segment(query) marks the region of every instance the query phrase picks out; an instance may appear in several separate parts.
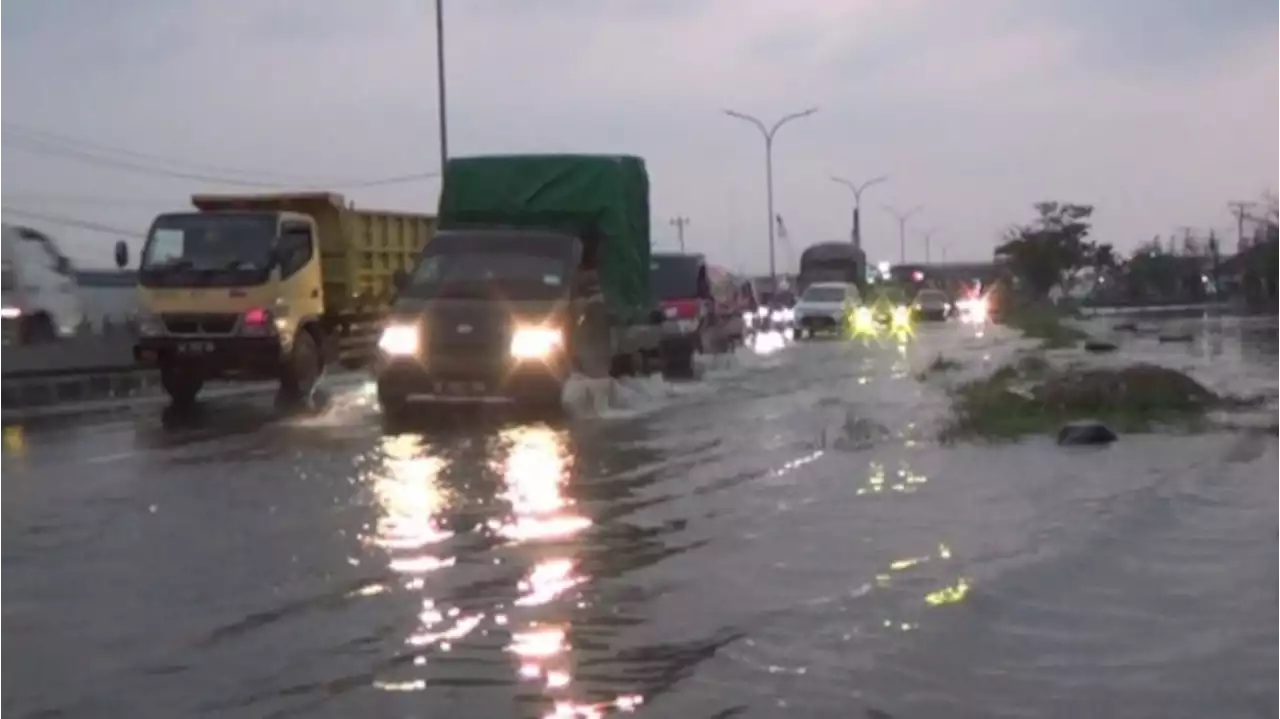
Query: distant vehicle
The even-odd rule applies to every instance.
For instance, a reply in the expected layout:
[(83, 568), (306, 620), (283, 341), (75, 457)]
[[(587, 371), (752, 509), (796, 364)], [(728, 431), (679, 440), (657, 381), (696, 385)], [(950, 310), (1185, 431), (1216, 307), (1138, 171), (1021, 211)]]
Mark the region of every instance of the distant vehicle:
[(76, 278), (75, 269), (68, 257), (62, 253), (54, 239), (30, 227), (4, 224), (2, 231), (3, 297), (0, 317), (3, 321), (5, 343), (14, 340), (21, 344), (49, 342), (75, 334), (85, 319), (85, 313)]
[(861, 304), (861, 296), (856, 284), (844, 282), (822, 282), (810, 284), (804, 291), (794, 309), (794, 319), (797, 338), (812, 337), (820, 333), (833, 334), (842, 334), (851, 328), (855, 312)]
[(937, 289), (923, 289), (917, 293), (911, 305), (911, 309), (913, 317), (924, 320), (937, 321), (944, 321), (952, 313), (953, 307), (949, 297), (945, 292)]
[[(742, 333), (741, 316), (732, 306), (732, 281), (722, 273), (714, 273), (701, 254), (657, 253), (652, 255), (650, 263), (650, 281), (655, 297), (661, 305), (664, 318), (662, 329), (662, 353), (665, 369), (678, 373), (689, 373), (693, 367), (693, 359), (696, 354), (722, 352), (735, 330), (740, 338)], [(738, 315), (736, 328), (727, 314), (731, 311)]]
[(866, 262), (865, 253), (853, 244), (845, 242), (831, 242), (813, 245), (805, 249), (801, 255), (800, 261), (799, 290), (803, 293), (810, 285), (820, 282), (840, 282), (862, 287), (866, 281)]
[(644, 373), (657, 364), (662, 317), (651, 294), (648, 175), (643, 159), (636, 156), (525, 154), (450, 158), (445, 168), (438, 215), (439, 231), (425, 247), (414, 271), (398, 278), (399, 295), (381, 335), (375, 371), (378, 395), (385, 416), (394, 419), (415, 403), (511, 403), (558, 410), (564, 387), (572, 373), (595, 379)]

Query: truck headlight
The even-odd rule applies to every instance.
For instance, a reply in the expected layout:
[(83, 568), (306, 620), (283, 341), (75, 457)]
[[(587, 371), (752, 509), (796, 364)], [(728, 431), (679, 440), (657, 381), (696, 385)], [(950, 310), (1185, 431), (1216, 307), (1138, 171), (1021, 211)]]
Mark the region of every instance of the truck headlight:
[(378, 341), (378, 346), (381, 351), (390, 356), (409, 356), (416, 355), (419, 350), (419, 329), (416, 325), (393, 324), (385, 327)]
[(545, 359), (559, 349), (563, 341), (562, 332), (557, 329), (541, 327), (522, 327), (516, 329), (512, 337), (510, 348), (510, 353), (513, 358), (520, 360)]
[(155, 315), (147, 313), (139, 313), (134, 317), (139, 335), (143, 337), (154, 337), (166, 334), (166, 329), (160, 318)]

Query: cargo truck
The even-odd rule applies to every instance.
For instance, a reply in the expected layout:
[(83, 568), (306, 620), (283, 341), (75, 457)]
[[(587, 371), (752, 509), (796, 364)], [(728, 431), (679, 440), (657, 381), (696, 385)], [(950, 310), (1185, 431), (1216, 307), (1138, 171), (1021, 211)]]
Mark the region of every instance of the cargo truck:
[[(336, 193), (192, 196), (194, 211), (163, 213), (153, 220), (142, 249), (138, 273), (140, 317), (134, 355), (140, 365), (159, 370), (162, 385), (176, 405), (192, 403), (207, 380), (278, 381), (277, 402), (289, 404), (307, 400), (327, 366), (335, 362), (352, 369), (366, 364), (374, 357), (379, 328), (394, 298), (395, 273), (409, 268), (429, 239), (435, 222), (429, 215), (356, 209)], [(129, 262), (127, 244), (116, 243), (116, 264), (124, 268)]]
[(658, 364), (663, 316), (651, 293), (648, 178), (643, 159), (627, 156), (575, 155), (513, 155), (453, 158), (446, 164), (438, 214), (440, 227), (412, 271), (399, 279), (400, 293), (380, 339), (375, 371), (379, 399), (385, 414), (394, 417), (419, 402), (510, 403), (558, 407), (564, 382), (574, 373), (596, 378), (644, 372)]

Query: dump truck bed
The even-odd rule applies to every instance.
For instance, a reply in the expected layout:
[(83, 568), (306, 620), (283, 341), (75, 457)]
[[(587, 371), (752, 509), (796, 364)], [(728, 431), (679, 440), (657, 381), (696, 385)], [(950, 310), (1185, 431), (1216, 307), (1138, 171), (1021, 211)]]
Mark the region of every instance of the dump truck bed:
[(485, 227), (535, 228), (565, 231), (587, 240), (595, 232), (603, 239), (599, 251), (599, 270), (606, 301), (615, 314), (629, 320), (642, 318), (653, 306), (649, 280), (650, 245), (649, 182), (643, 159), (631, 156), (585, 155), (507, 155), (452, 158), (446, 166), (439, 208), (440, 228), (454, 230)]
[(239, 195), (194, 195), (191, 203), (201, 211), (251, 210), (293, 212), (308, 215), (315, 221), (320, 238), (321, 262), (326, 313), (339, 315), (377, 313), (388, 307), (395, 295), (394, 275), (397, 270), (411, 271), (434, 230), (434, 217), (423, 214), (353, 208), (339, 193), (316, 192), (306, 193)]

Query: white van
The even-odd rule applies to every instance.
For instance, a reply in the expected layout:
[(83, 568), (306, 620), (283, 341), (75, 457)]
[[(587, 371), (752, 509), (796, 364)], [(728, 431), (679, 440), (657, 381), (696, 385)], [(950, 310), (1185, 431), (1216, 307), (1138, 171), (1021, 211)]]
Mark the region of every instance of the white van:
[(0, 316), (3, 320), (5, 341), (15, 340), (23, 344), (46, 342), (75, 334), (86, 317), (78, 289), (74, 267), (52, 238), (36, 230), (24, 226), (3, 224), (0, 262), (3, 266), (2, 305)]

